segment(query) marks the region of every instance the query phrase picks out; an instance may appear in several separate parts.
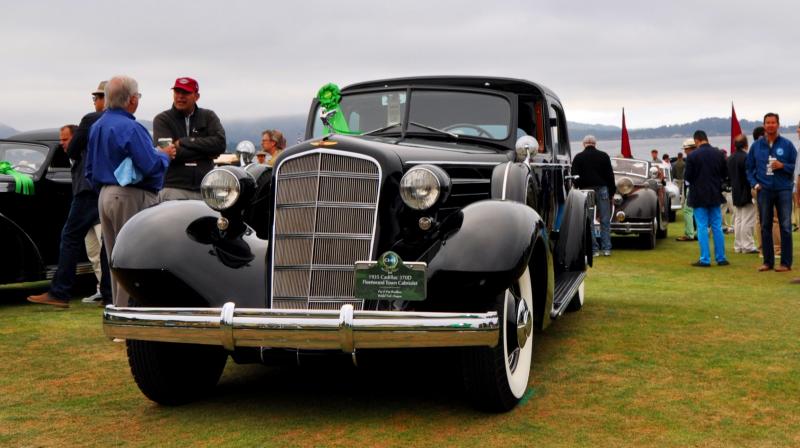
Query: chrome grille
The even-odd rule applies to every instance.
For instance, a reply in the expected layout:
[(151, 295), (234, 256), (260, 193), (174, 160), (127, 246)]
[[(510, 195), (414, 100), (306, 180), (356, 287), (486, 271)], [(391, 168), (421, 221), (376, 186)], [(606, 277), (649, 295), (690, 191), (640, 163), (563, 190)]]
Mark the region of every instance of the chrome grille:
[(345, 304), (352, 304), (355, 309), (363, 309), (363, 301), (354, 299), (353, 282), (354, 261), (372, 259), (372, 242), (376, 221), (380, 176), (379, 166), (374, 160), (324, 152), (315, 152), (285, 161), (278, 168), (276, 183), (275, 219), (273, 245), (272, 308), (278, 309), (338, 309)]

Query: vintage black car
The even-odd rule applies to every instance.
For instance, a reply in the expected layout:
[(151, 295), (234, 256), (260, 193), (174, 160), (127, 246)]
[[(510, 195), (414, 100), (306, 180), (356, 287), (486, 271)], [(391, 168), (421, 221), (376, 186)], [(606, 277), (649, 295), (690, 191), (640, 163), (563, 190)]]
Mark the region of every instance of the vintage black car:
[[(33, 194), (16, 193), (15, 179), (9, 174), (0, 174), (0, 233), (3, 239), (2, 264), (0, 268), (0, 290), (24, 289), (46, 287), (53, 276), (57, 267), (61, 231), (69, 211), (72, 198), (69, 158), (59, 144), (59, 129), (49, 129), (22, 133), (0, 141), (0, 161), (7, 161), (15, 171), (30, 177), (33, 181)], [(92, 268), (85, 256), (77, 268), (78, 274), (93, 274)]]
[(460, 347), (464, 381), (470, 398), (481, 408), (502, 412), (514, 407), (528, 388), (534, 328), (543, 329), (566, 311), (582, 308), (587, 265), (591, 264), (591, 197), (570, 187), (570, 148), (564, 112), (556, 95), (542, 86), (522, 80), (474, 77), (429, 77), (373, 81), (352, 85), (331, 96), (341, 100), (322, 108), (319, 99), (312, 103), (304, 142), (287, 149), (272, 168), (219, 167), (203, 179), (202, 201), (173, 201), (142, 211), (123, 226), (112, 255), (112, 268), (133, 299), (132, 307), (106, 307), (103, 324), (107, 336), (127, 339), (129, 361), (135, 381), (146, 396), (164, 405), (187, 402), (216, 384), (229, 354), (238, 362), (265, 361), (290, 355), (293, 360), (323, 353), (348, 355), (355, 361), (378, 350), (432, 347)]
[(638, 235), (640, 246), (645, 249), (654, 249), (656, 245), (656, 239), (664, 239), (667, 235), (671, 205), (671, 199), (665, 188), (666, 182), (660, 164), (642, 160), (622, 158), (612, 158), (611, 162), (615, 177), (617, 191), (613, 198), (613, 205), (611, 217), (611, 233), (619, 235)]

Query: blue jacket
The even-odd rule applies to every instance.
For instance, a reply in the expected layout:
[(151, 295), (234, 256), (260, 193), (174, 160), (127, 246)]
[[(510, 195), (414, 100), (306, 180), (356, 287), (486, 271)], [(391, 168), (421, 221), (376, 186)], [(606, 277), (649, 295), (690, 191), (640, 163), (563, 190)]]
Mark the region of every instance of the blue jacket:
[[(797, 151), (791, 141), (779, 135), (770, 149), (766, 137), (762, 137), (752, 144), (747, 157), (746, 166), (748, 181), (753, 188), (758, 183), (763, 188), (769, 190), (793, 190), (793, 174), (797, 157)], [(766, 175), (767, 162), (770, 154), (785, 165), (782, 169), (773, 171), (773, 175)]]
[(722, 181), (728, 177), (727, 166), (723, 153), (717, 148), (705, 143), (692, 152), (686, 159), (686, 164), (684, 176), (690, 187), (689, 191), (688, 202), (691, 207), (696, 208), (717, 207), (725, 201), (722, 191)]
[(133, 186), (155, 192), (163, 188), (164, 176), (169, 164), (168, 156), (154, 147), (149, 133), (144, 126), (135, 121), (134, 116), (121, 108), (109, 109), (91, 126), (86, 156), (85, 176), (98, 191), (102, 185), (120, 185), (113, 173), (126, 157), (130, 157), (134, 166), (144, 178)]

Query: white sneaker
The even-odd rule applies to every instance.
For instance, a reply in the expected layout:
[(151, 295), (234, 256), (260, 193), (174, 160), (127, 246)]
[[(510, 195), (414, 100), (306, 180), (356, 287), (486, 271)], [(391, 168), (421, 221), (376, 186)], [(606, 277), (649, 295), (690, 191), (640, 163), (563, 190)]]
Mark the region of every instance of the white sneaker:
[(117, 343), (125, 342), (125, 339), (121, 338), (114, 338), (113, 337), (112, 342)]
[(97, 302), (102, 300), (102, 296), (98, 290), (96, 293), (90, 296), (86, 297), (81, 300), (82, 303), (92, 303)]

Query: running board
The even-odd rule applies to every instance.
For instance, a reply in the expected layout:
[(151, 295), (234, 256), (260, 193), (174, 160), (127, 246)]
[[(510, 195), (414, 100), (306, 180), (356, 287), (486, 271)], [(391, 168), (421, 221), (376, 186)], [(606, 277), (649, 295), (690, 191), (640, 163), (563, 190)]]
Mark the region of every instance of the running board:
[(553, 302), (553, 308), (551, 312), (551, 319), (556, 319), (564, 313), (570, 302), (575, 295), (586, 276), (586, 271), (568, 271), (558, 275), (555, 280), (555, 286)]

